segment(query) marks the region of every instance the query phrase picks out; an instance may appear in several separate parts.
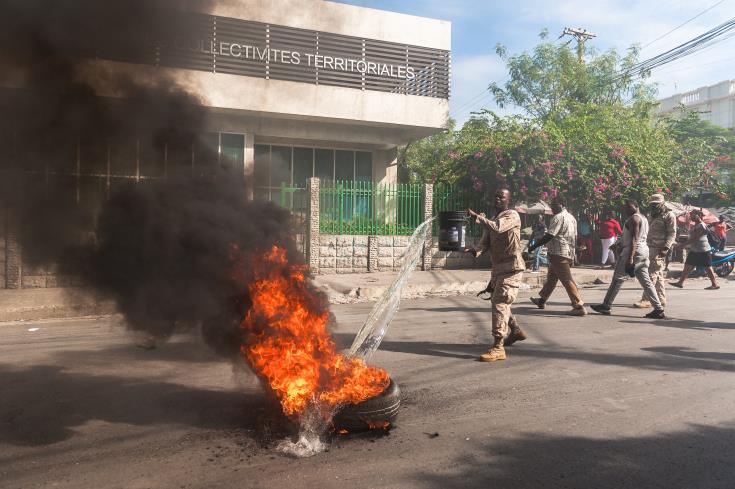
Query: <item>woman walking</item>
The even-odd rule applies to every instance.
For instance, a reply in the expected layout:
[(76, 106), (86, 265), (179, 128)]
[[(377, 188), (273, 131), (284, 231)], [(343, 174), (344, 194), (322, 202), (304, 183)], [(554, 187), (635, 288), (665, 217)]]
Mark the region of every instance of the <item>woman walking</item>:
[(683, 285), (689, 274), (696, 267), (704, 267), (711, 282), (710, 286), (705, 289), (710, 290), (716, 290), (720, 288), (717, 282), (715, 274), (712, 267), (711, 250), (707, 235), (707, 226), (702, 222), (703, 214), (701, 210), (695, 210), (691, 212), (691, 219), (695, 224), (689, 234), (689, 238), (683, 243), (676, 245), (679, 249), (689, 246), (689, 250), (681, 277), (677, 282), (670, 283), (673, 287), (683, 288)]
[(602, 220), (598, 221), (599, 235), (601, 242), (601, 247), (602, 251), (601, 258), (601, 264), (600, 269), (604, 268), (610, 263), (614, 269), (616, 261), (614, 252), (611, 248), (616, 242), (618, 236), (624, 234), (618, 221), (613, 218), (610, 212), (606, 212)]

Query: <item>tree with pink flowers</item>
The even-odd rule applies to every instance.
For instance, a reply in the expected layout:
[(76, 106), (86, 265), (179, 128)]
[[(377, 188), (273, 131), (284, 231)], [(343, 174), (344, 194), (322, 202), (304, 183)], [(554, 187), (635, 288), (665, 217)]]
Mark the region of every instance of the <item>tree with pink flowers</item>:
[(500, 106), (514, 106), (520, 113), (503, 117), (486, 110), (478, 112), (460, 129), (451, 128), (440, 135), (417, 142), (406, 148), (400, 161), (404, 177), (415, 181), (455, 184), (489, 195), (496, 187), (509, 187), (518, 201), (548, 201), (561, 193), (575, 212), (592, 214), (611, 208), (619, 208), (626, 198), (645, 199), (653, 193), (664, 193), (673, 200), (696, 188), (721, 189), (718, 163), (728, 158), (727, 147), (710, 134), (696, 132), (697, 122), (687, 112), (676, 118), (654, 119), (655, 88), (631, 76), (619, 76), (619, 72), (637, 61), (637, 52), (631, 49), (624, 58), (611, 51), (601, 54), (593, 53), (581, 64), (568, 47), (544, 41), (532, 51), (508, 58), (502, 46), (497, 51), (506, 61), (511, 77), (504, 87), (491, 84), (490, 89)]

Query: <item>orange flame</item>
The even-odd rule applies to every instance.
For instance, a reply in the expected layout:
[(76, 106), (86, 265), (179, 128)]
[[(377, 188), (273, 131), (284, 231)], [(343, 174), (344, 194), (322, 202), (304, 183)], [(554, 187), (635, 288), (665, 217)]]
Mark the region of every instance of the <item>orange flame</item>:
[(253, 279), (248, 286), (252, 304), (241, 325), (248, 333), (246, 343), (241, 346), (241, 350), (258, 375), (265, 379), (280, 400), (284, 413), (290, 415), (302, 414), (311, 401), (316, 401), (329, 408), (346, 403), (356, 404), (383, 392), (389, 383), (389, 376), (385, 370), (367, 366), (361, 359), (347, 358), (337, 352), (337, 346), (327, 331), (328, 311), (325, 303), (310, 287), (305, 278), (306, 267), (288, 263), (285, 249), (275, 245), (271, 250), (253, 259)]
[(391, 427), (391, 423), (388, 421), (369, 421), (365, 420), (368, 425), (369, 429), (374, 430), (382, 429), (388, 431)]

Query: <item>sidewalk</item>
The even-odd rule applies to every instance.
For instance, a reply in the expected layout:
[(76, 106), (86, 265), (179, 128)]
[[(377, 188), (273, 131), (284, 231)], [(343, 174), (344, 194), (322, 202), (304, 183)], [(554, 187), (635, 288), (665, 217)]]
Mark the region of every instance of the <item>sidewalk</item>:
[[(101, 298), (86, 288), (52, 288), (48, 289), (22, 289), (18, 290), (0, 289), (0, 322), (111, 315), (117, 312), (115, 302)], [(490, 270), (439, 270), (414, 272), (402, 294), (402, 298), (414, 298), (474, 294), (485, 288), (490, 276)], [(373, 301), (380, 297), (397, 276), (397, 272), (375, 272), (377, 273), (320, 275), (315, 278), (315, 283), (328, 297), (330, 303), (341, 304)], [(573, 274), (579, 286), (590, 285), (598, 280), (607, 284), (611, 280), (612, 270), (598, 270), (588, 266), (587, 268), (573, 268)], [(524, 289), (540, 288), (546, 278), (546, 269), (542, 268), (541, 272), (536, 274), (528, 272), (523, 275)], [(677, 277), (679, 273), (681, 265), (676, 264), (669, 276)]]
[(0, 289), (0, 322), (26, 320), (33, 320), (112, 315), (117, 312), (114, 301), (104, 300), (100, 298), (89, 289), (81, 288), (41, 288), (37, 289)]
[[(490, 277), (490, 270), (447, 270), (417, 271), (413, 273), (402, 294), (402, 298), (414, 298), (468, 294), (475, 294), (485, 288)], [(374, 301), (388, 288), (397, 276), (397, 272), (375, 272), (377, 273), (321, 275), (316, 277), (315, 282), (320, 289), (326, 293), (331, 303), (349, 303)], [(573, 268), (573, 274), (579, 286), (592, 284), (598, 279), (605, 283), (609, 283), (612, 277), (612, 270), (598, 270), (589, 266), (588, 268)], [(546, 278), (546, 267), (540, 273), (525, 272), (522, 277), (526, 289), (540, 288)]]

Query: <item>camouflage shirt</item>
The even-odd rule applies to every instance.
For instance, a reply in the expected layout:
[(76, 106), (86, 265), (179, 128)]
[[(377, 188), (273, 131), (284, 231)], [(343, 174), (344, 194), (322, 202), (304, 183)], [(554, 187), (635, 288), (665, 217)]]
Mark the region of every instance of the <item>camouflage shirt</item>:
[(525, 270), (525, 264), (522, 254), (522, 248), (520, 238), (521, 222), (519, 214), (514, 210), (507, 210), (498, 214), (492, 220), (480, 215), (477, 218), (477, 222), (483, 227), (484, 231), (481, 243), (482, 248), (481, 253), (490, 252), (493, 273), (516, 273)]

